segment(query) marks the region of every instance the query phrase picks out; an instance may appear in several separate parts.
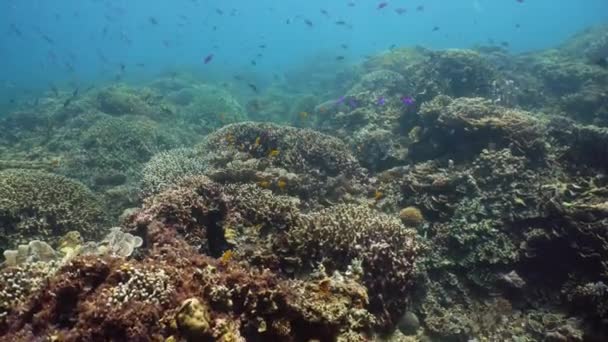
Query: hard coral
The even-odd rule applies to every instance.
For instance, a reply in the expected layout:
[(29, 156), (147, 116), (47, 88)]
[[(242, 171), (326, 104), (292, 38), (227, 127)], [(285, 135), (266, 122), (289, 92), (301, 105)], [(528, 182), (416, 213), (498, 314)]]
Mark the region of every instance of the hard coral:
[(421, 210), (415, 207), (410, 206), (405, 208), (404, 208), (399, 212), (399, 216), (404, 224), (407, 226), (416, 227), (420, 226), (424, 220)]
[(316, 263), (322, 263), (330, 270), (345, 270), (354, 259), (361, 259), (364, 273), (363, 281), (370, 294), (370, 311), (380, 316), (380, 325), (391, 326), (402, 313), (405, 308), (405, 300), (413, 279), (414, 265), (419, 248), (414, 238), (415, 233), (407, 229), (395, 218), (377, 212), (365, 206), (341, 205), (313, 213), (303, 219), (303, 223), (287, 231), (286, 247), (289, 251), (283, 255), (300, 257), (302, 265), (310, 267)]
[(203, 174), (207, 166), (202, 157), (195, 149), (189, 148), (179, 148), (157, 153), (144, 165), (142, 172), (142, 176), (140, 188), (145, 197), (158, 193), (167, 188), (180, 183), (184, 180), (189, 177)]
[(39, 239), (54, 244), (60, 236), (72, 230), (78, 231), (87, 238), (95, 238), (102, 234), (100, 227), (104, 222), (104, 216), (101, 204), (87, 187), (80, 183), (58, 175), (39, 171), (23, 170), (6, 170), (0, 172), (0, 229), (2, 233), (0, 249), (4, 249), (21, 244), (27, 244), (30, 240)]
[(213, 179), (223, 182), (244, 182), (257, 183), (262, 187), (269, 187), (277, 191), (298, 196), (306, 204), (317, 205), (319, 201), (332, 201), (347, 197), (347, 193), (356, 193), (364, 171), (344, 143), (338, 139), (315, 131), (271, 124), (249, 122), (227, 126), (209, 135), (200, 147), (210, 168), (207, 174)]
[(546, 155), (545, 135), (542, 129), (543, 121), (535, 117), (530, 113), (494, 105), (492, 101), (479, 98), (464, 98), (454, 99), (444, 96), (438, 96), (431, 101), (423, 104), (419, 114), (423, 122), (423, 132), (418, 142), (411, 146), (410, 155), (414, 160), (424, 160), (442, 157), (448, 157), (457, 160), (470, 158), (483, 149), (491, 146), (500, 147), (510, 147), (519, 154), (523, 154), (531, 159), (542, 160)]

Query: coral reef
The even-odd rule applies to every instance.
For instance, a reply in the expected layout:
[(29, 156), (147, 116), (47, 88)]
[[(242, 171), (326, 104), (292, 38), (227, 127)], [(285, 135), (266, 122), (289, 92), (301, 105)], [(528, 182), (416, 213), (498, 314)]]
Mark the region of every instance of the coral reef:
[(320, 63), (329, 57), (320, 55), (294, 69), (265, 78), (247, 70), (226, 80), (220, 75), (197, 75), (195, 70), (170, 71), (144, 85), (115, 84), (79, 90), (54, 89), (0, 117), (0, 245), (5, 261), (0, 267), (0, 340), (95, 341), (99, 340), (186, 341), (608, 341), (608, 176), (608, 71), (605, 67), (608, 36), (605, 25), (580, 33), (554, 49), (513, 55), (499, 45), (434, 51), (422, 48), (392, 48), (355, 65), (342, 62)]
[(87, 187), (80, 183), (61, 176), (40, 171), (11, 169), (0, 171), (0, 228), (3, 232), (0, 245), (2, 250), (22, 244), (26, 244), (35, 239), (46, 241), (50, 243), (56, 242), (59, 236), (73, 230), (78, 231), (87, 238), (95, 238), (103, 235), (104, 213), (100, 202)]
[(226, 126), (209, 135), (199, 147), (200, 153), (205, 156), (204, 161), (210, 166), (206, 174), (213, 179), (220, 182), (250, 182), (283, 194), (294, 195), (313, 206), (321, 202), (345, 201), (354, 195), (363, 191), (361, 183), (366, 173), (346, 146), (339, 139), (310, 130), (282, 126), (266, 123), (243, 123)]

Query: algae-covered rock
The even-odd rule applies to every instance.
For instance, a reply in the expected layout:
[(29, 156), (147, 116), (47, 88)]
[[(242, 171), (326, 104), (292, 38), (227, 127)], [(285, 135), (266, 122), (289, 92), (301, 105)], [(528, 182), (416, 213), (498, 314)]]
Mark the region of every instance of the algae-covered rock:
[(0, 229), (2, 233), (0, 240), (0, 250), (20, 244), (26, 244), (35, 239), (46, 241), (52, 244), (62, 235), (70, 231), (79, 231), (85, 238), (92, 238), (103, 234), (100, 227), (104, 220), (104, 216), (101, 204), (87, 187), (80, 183), (58, 175), (39, 171), (21, 170), (6, 170), (0, 172)]
[(209, 313), (207, 307), (203, 305), (199, 299), (195, 298), (189, 298), (184, 301), (178, 310), (176, 317), (176, 322), (180, 333), (186, 337), (188, 341), (198, 341), (206, 336), (209, 337), (211, 332), (211, 318)]

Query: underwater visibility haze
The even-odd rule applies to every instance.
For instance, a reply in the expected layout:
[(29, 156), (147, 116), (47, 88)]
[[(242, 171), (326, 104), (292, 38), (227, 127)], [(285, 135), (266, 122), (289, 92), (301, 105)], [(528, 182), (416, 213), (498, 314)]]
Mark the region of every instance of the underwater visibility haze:
[(0, 252), (0, 341), (224, 341), (608, 341), (608, 3), (604, 0), (566, 1), (530, 0), (342, 0), (336, 1), (152, 0), (0, 0)]

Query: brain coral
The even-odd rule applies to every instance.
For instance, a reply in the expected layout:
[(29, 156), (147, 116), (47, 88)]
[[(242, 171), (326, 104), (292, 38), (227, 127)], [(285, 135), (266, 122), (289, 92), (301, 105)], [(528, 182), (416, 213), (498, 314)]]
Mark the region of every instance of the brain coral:
[(60, 236), (70, 231), (79, 231), (85, 238), (92, 238), (97, 236), (101, 233), (98, 228), (103, 222), (103, 213), (101, 205), (88, 188), (80, 183), (58, 175), (39, 171), (13, 169), (0, 171), (0, 249), (4, 249), (21, 244), (25, 244), (34, 239), (44, 240), (52, 244)]

